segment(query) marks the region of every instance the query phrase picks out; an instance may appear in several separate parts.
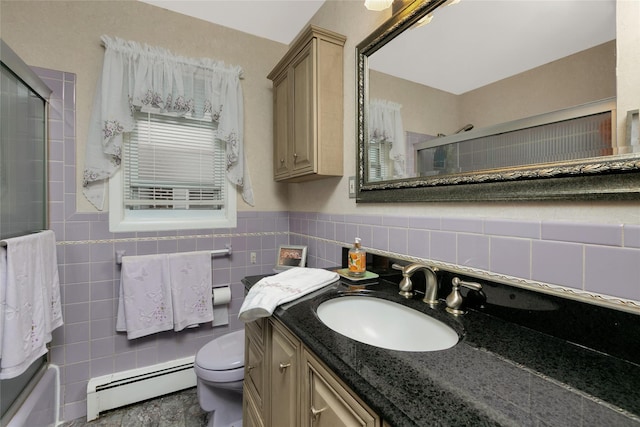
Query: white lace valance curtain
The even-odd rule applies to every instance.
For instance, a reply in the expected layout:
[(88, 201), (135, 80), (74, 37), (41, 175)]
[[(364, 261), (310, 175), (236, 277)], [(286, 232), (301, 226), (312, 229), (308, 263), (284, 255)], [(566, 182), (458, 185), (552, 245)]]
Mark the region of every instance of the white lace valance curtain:
[(253, 193), (245, 161), (243, 146), (243, 96), (240, 81), (242, 69), (236, 66), (227, 66), (223, 63), (205, 58), (194, 59), (177, 56), (166, 50), (106, 36), (102, 36), (105, 52), (102, 74), (96, 92), (86, 148), (84, 176), (84, 194), (97, 209), (103, 209), (106, 182), (119, 167), (121, 159), (123, 134), (132, 131), (135, 125), (133, 114), (136, 108), (149, 107), (159, 112), (210, 118), (217, 123), (216, 138), (226, 142), (227, 178), (242, 190), (242, 197), (248, 204), (253, 205)]
[(389, 158), (393, 165), (392, 174), (392, 178), (401, 178), (406, 176), (406, 146), (401, 114), (401, 105), (390, 101), (374, 99), (369, 103), (369, 135), (370, 143), (386, 142), (392, 144), (389, 153)]

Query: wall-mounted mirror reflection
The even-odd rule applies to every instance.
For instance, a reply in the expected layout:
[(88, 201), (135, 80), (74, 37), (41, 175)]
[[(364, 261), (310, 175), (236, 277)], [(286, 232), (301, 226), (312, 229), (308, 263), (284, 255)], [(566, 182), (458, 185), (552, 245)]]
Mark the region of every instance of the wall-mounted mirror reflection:
[(417, 177), (431, 177), (627, 153), (631, 149), (618, 144), (615, 131), (616, 55), (616, 0), (580, 1), (508, 1), (462, 0), (456, 3), (439, 7), (367, 57), (368, 67), (368, 111), (365, 184)]

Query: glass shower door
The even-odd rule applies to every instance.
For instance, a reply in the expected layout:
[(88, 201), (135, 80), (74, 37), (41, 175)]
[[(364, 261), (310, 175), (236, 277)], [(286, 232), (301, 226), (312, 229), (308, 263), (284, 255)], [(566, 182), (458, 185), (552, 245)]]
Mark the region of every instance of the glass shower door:
[[(0, 85), (0, 240), (27, 234), (47, 228), (47, 104), (44, 98), (49, 96), (50, 91), (1, 39), (0, 64), (1, 68)], [(0, 380), (0, 425), (4, 425), (31, 390), (47, 364), (47, 356), (45, 355), (32, 364), (23, 374), (11, 379)]]

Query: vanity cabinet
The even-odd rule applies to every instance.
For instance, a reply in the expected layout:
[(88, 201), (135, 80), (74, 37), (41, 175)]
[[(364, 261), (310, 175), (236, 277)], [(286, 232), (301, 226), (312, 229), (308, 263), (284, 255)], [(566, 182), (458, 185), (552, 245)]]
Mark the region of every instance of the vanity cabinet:
[(279, 181), (295, 182), (343, 175), (343, 48), (346, 38), (336, 33), (313, 26), (308, 26), (292, 44), (290, 49), (267, 77), (273, 82), (274, 140), (274, 180)]
[[(345, 385), (279, 321), (273, 317), (256, 321), (262, 324), (258, 327), (253, 322), (246, 324), (246, 370), (243, 403), (243, 425), (250, 427), (381, 427), (381, 419)], [(262, 340), (257, 339), (254, 331), (261, 328)], [(250, 352), (254, 353), (253, 360), (256, 365), (247, 365), (252, 357)], [(261, 363), (265, 370), (257, 368)], [(261, 359), (256, 355), (265, 355)]]

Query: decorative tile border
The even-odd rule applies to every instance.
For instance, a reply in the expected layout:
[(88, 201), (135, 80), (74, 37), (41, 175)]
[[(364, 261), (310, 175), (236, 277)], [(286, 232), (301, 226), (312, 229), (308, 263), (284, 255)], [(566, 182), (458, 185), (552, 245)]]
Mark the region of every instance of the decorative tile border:
[(131, 242), (158, 241), (189, 240), (193, 239), (214, 238), (252, 237), (274, 236), (285, 235), (285, 236), (290, 234), (287, 232), (256, 232), (252, 233), (236, 233), (214, 234), (205, 234), (177, 236), (159, 236), (137, 237), (116, 238), (110, 239), (87, 240), (65, 241), (56, 242), (56, 245), (61, 246), (88, 244), (120, 243)]

